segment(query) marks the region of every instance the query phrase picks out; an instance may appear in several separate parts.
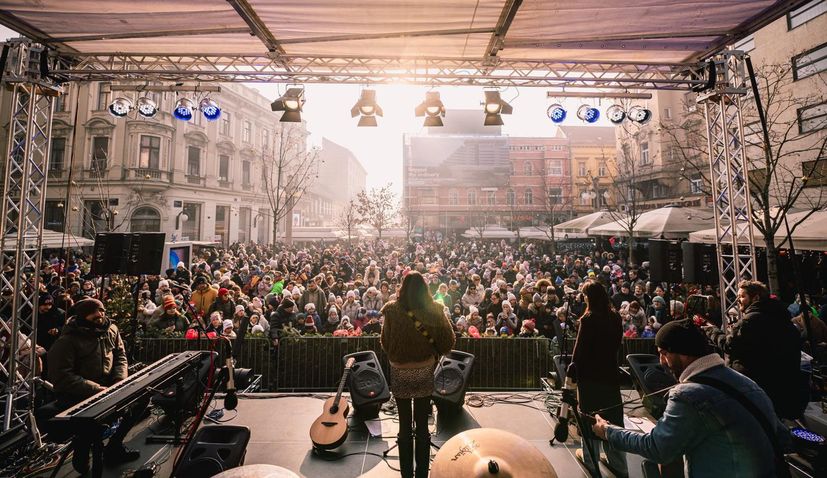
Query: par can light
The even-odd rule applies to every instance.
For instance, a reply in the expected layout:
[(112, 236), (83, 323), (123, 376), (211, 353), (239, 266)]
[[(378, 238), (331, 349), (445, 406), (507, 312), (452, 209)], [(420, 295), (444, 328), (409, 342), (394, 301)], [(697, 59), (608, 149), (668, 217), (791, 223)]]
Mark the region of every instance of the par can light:
[(622, 106), (616, 104), (609, 107), (606, 111), (606, 116), (609, 121), (614, 124), (617, 125), (621, 124), (626, 118), (626, 113)]
[(137, 101), (137, 110), (140, 115), (146, 118), (152, 118), (158, 113), (158, 108), (155, 102), (151, 98), (147, 97), (140, 97)]
[(221, 115), (221, 110), (217, 103), (213, 100), (208, 97), (200, 100), (199, 108), (203, 115), (206, 120), (211, 121), (215, 121), (219, 119)]
[(577, 115), (578, 118), (587, 123), (594, 123), (599, 120), (600, 113), (598, 109), (587, 105), (583, 105), (578, 108)]
[(118, 97), (109, 105), (108, 109), (111, 115), (117, 118), (121, 118), (126, 117), (129, 112), (133, 109), (133, 104), (131, 100), (127, 98), (122, 97)]
[(193, 118), (195, 107), (193, 101), (187, 98), (180, 98), (177, 102), (173, 111), (173, 116), (177, 119), (183, 121), (189, 121)]
[(638, 106), (634, 106), (629, 110), (628, 115), (629, 119), (636, 122), (640, 124), (646, 124), (651, 120), (652, 116), (652, 112), (648, 109)]
[(562, 123), (566, 118), (567, 112), (563, 106), (556, 103), (549, 106), (547, 110), (547, 115), (552, 122), (556, 124)]

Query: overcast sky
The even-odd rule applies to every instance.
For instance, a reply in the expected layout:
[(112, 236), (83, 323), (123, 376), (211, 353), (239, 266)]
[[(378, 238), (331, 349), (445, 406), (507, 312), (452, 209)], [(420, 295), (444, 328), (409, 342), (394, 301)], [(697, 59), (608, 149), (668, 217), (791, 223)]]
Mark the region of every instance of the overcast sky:
[[(404, 133), (423, 133), (422, 118), (414, 117), (414, 107), (423, 100), (428, 87), (404, 85), (333, 85), (307, 84), (305, 94), (307, 100), (303, 116), (307, 122), (312, 144), (321, 144), (322, 136), (351, 150), (368, 171), (367, 182), (368, 187), (376, 187), (391, 182), (397, 191), (401, 191), (402, 169), (402, 137)], [(503, 134), (514, 136), (552, 136), (556, 129), (546, 115), (546, 110), (551, 103), (544, 88), (510, 88), (501, 90), (501, 97), (512, 104), (515, 113), (504, 116)], [(479, 87), (443, 87), (438, 89), (446, 109), (445, 123), (451, 122), (451, 109), (480, 109), (480, 123), (484, 117), (480, 103), (483, 97), (483, 89)], [(375, 128), (356, 128), (357, 118), (351, 118), (350, 110), (359, 97), (361, 89), (369, 86), (377, 90), (377, 101), (384, 111), (384, 117), (379, 119), (379, 126)], [(274, 99), (284, 91), (287, 84), (250, 84), (258, 89), (267, 97)], [(584, 124), (576, 118), (575, 111), (582, 101), (574, 100), (566, 102), (569, 113), (565, 124)], [(0, 27), (0, 39), (18, 36), (5, 27)], [(601, 111), (611, 104), (603, 100)], [(598, 125), (609, 125), (602, 117)], [(220, 103), (220, 94), (216, 99)]]

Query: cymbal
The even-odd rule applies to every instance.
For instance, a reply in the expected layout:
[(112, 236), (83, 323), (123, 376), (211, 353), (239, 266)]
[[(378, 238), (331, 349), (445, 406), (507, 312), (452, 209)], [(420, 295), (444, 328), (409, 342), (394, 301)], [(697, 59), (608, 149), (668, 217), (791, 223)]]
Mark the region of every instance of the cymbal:
[(268, 464), (251, 464), (230, 469), (216, 475), (212, 478), (299, 478), (299, 475), (285, 468)]
[(465, 431), (453, 437), (444, 444), (434, 458), (431, 468), (431, 478), (451, 478), (455, 477), (470, 478), (557, 478), (556, 472), (545, 456), (535, 447), (525, 439), (515, 434), (502, 430), (490, 428), (479, 428)]

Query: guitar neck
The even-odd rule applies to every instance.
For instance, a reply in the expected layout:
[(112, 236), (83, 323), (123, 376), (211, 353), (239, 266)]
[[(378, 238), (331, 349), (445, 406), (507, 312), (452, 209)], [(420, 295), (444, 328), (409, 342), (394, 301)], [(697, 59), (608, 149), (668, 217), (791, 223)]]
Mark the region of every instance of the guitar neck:
[(344, 371), (340, 381), (335, 399), (333, 405), (334, 408), (338, 408), (344, 386), (351, 370), (348, 366)]

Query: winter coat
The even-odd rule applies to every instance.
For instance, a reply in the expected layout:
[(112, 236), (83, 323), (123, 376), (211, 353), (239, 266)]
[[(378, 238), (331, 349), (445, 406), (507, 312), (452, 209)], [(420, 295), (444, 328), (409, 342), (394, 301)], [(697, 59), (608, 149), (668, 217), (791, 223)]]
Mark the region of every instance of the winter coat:
[(352, 302), (345, 301), (341, 308), (341, 312), (340, 317), (347, 316), (352, 319), (356, 317), (358, 312), (359, 308), (362, 307), (358, 300), (355, 300)]
[(466, 289), (466, 293), (462, 297), (461, 302), (465, 310), (469, 310), (470, 306), (474, 306), (478, 307), (484, 298), (484, 294), (478, 289), (472, 293)]
[(56, 329), (61, 330), (65, 323), (65, 312), (61, 309), (53, 306), (50, 310), (45, 313), (39, 313), (37, 327), (38, 331), (37, 336), (37, 344), (49, 350), (54, 343), (59, 337), (59, 333), (56, 337), (48, 333), (49, 330)]
[[(380, 294), (377, 294), (373, 299), (366, 293), (362, 297), (362, 302), (367, 311), (375, 310), (378, 311), (382, 309), (383, 303), (382, 299)], [(351, 319), (355, 318), (355, 316), (350, 316)]]
[(175, 326), (175, 331), (185, 331), (190, 323), (185, 316), (175, 309), (175, 314), (168, 315), (163, 307), (158, 307), (154, 312), (148, 324), (150, 328), (165, 329), (171, 326)]
[(220, 298), (215, 300), (206, 315), (209, 316), (214, 312), (219, 311), (222, 315), (222, 319), (234, 319), (235, 310), (236, 306), (235, 302), (231, 299), (224, 301)]
[(609, 317), (601, 317), (588, 312), (580, 320), (580, 324), (573, 352), (573, 361), (575, 365), (577, 382), (581, 380), (619, 387), (620, 381), (617, 359), (622, 340), (622, 322), (620, 316), (614, 312), (610, 312)]
[(298, 303), (300, 312), (305, 310), (305, 306), (309, 303), (313, 303), (316, 307), (316, 311), (322, 319), (326, 319), (328, 310), (327, 305), (327, 297), (323, 290), (317, 287), (315, 291), (312, 291), (308, 288), (302, 295)]
[(127, 360), (124, 345), (117, 326), (110, 321), (102, 328), (78, 324), (79, 319), (72, 317), (64, 327), (61, 335), (48, 352), (48, 379), (54, 386), (56, 395), (68, 403), (76, 403), (93, 395), (127, 377)]
[[(432, 302), (422, 309), (411, 311), (405, 310), (398, 301), (391, 301), (383, 307), (382, 312), (385, 318), (381, 333), (381, 345), (392, 364), (401, 364), (422, 362), (437, 355), (444, 355), (454, 347), (455, 337), (449, 319), (445, 317), (442, 305)], [(433, 346), (416, 327), (413, 319), (418, 319), (433, 341)]]
[(213, 303), (217, 300), (218, 290), (212, 287), (209, 287), (203, 291), (197, 290), (192, 293), (190, 299), (198, 313), (203, 317), (208, 315), (207, 313), (210, 309)]

